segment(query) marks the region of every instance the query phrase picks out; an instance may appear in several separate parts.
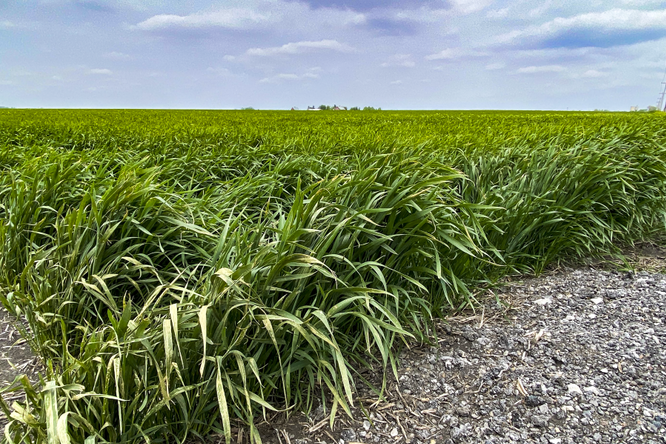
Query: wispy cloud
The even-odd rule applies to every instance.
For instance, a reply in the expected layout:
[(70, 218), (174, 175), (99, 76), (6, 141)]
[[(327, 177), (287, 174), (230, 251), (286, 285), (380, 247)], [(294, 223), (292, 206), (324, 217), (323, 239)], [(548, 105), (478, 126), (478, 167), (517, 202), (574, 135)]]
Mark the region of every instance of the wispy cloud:
[(581, 14), (566, 18), (558, 17), (540, 25), (512, 31), (499, 36), (495, 39), (498, 44), (521, 45), (545, 48), (567, 47), (574, 48), (591, 46), (602, 47), (618, 46), (656, 39), (666, 36), (666, 10), (631, 10), (615, 8), (606, 11)]
[(403, 0), (297, 0), (308, 4), (314, 8), (333, 8), (346, 10), (365, 11), (372, 11), (381, 8), (396, 8), (394, 7), (414, 9), (425, 6), (436, 5), (442, 0), (410, 0), (408, 3)]
[(506, 66), (507, 65), (503, 62), (499, 62), (495, 63), (487, 64), (485, 67), (486, 70), (491, 71), (500, 70), (505, 68)]
[(255, 26), (258, 24), (270, 21), (272, 17), (268, 14), (263, 14), (253, 10), (244, 8), (231, 8), (222, 10), (209, 12), (203, 12), (185, 15), (162, 14), (153, 16), (148, 19), (137, 24), (136, 28), (147, 31), (160, 30), (172, 28), (184, 28), (195, 29), (215, 27), (233, 29), (241, 29)]
[(665, 6), (666, 2), (663, 0), (621, 0), (622, 4), (632, 7), (645, 7), (643, 6), (652, 7), (661, 7)]
[(531, 9), (527, 15), (531, 18), (536, 18), (540, 17), (546, 13), (553, 5), (553, 1), (551, 0), (547, 0), (540, 5), (535, 8)]
[(493, 3), (493, 0), (450, 0), (452, 4), (456, 10), (463, 14), (469, 14), (477, 12), (482, 10), (489, 6)]
[(87, 72), (90, 74), (95, 75), (111, 75), (113, 74), (111, 70), (110, 69), (102, 68), (97, 68), (93, 69), (91, 69)]
[(330, 51), (346, 53), (357, 51), (352, 47), (334, 40), (325, 39), (317, 41), (304, 41), (288, 43), (279, 47), (253, 48), (247, 50), (245, 55), (263, 57), (285, 55), (293, 55), (318, 51)]
[(262, 78), (258, 83), (281, 83), (285, 81), (297, 81), (317, 79), (319, 78), (319, 73), (322, 69), (318, 67), (308, 69), (305, 73), (300, 75), (292, 73), (281, 73), (273, 76)]
[(113, 51), (115, 52), (108, 52), (104, 54), (104, 57), (109, 59), (118, 60), (129, 60), (133, 57), (129, 55), (121, 52), (117, 52)]
[[(233, 30), (237, 31), (266, 30), (276, 29), (280, 27), (291, 31), (296, 30), (309, 31), (326, 27), (341, 27), (358, 25), (364, 23), (366, 19), (365, 15), (348, 9), (312, 9), (307, 4), (300, 2), (290, 2), (283, 0), (265, 0), (261, 1), (248, 1), (241, 7), (220, 7), (216, 9), (196, 12), (189, 14), (161, 14), (155, 15), (137, 24), (131, 28), (145, 31), (164, 32), (186, 30), (203, 32), (213, 30)], [(223, 4), (232, 2), (219, 2)]]
[(412, 58), (411, 54), (396, 54), (380, 65), (382, 67), (402, 67), (411, 68), (416, 65)]
[(475, 57), (480, 57), (487, 56), (487, 53), (475, 50), (462, 48), (447, 48), (439, 52), (425, 56), (425, 60), (453, 60), (462, 58)]
[(8, 29), (15, 28), (17, 25), (14, 23), (10, 21), (6, 20), (2, 21), (0, 21), (0, 29)]
[(221, 68), (207, 67), (206, 72), (210, 73), (217, 76), (224, 77), (228, 77), (233, 76), (233, 74), (229, 69), (225, 68)]
[(605, 72), (600, 71), (593, 69), (586, 71), (580, 75), (580, 77), (587, 78), (598, 78), (607, 77), (609, 74)]
[(508, 16), (509, 11), (508, 7), (496, 10), (491, 10), (486, 13), (486, 17), (492, 19), (502, 19)]
[(519, 68), (516, 72), (520, 74), (528, 74), (549, 73), (556, 73), (566, 71), (567, 69), (566, 67), (559, 65), (543, 65), (539, 66), (531, 66)]

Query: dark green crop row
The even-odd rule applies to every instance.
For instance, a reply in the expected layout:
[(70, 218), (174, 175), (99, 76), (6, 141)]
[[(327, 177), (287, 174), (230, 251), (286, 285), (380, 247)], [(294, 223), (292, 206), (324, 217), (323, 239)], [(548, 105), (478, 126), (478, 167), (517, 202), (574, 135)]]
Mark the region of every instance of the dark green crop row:
[(509, 273), (541, 271), (549, 262), (565, 257), (616, 252), (618, 245), (663, 234), (666, 220), (666, 118), (660, 114), (489, 112), (437, 112), (325, 113), (287, 112), (0, 110), (0, 301), (26, 323), (18, 327), (47, 366), (43, 381), (34, 386), (21, 376), (3, 393), (26, 390), (27, 402), (0, 406), (11, 419), (4, 438), (16, 443), (179, 442), (217, 432), (231, 439), (231, 422), (239, 418), (249, 424), (253, 441), (260, 441), (252, 421), (267, 411), (309, 408), (315, 399), (325, 397), (333, 420), (338, 409), (349, 410), (362, 367), (395, 368), (397, 351), (403, 341), (431, 339), (433, 319), (474, 304), (474, 291)]

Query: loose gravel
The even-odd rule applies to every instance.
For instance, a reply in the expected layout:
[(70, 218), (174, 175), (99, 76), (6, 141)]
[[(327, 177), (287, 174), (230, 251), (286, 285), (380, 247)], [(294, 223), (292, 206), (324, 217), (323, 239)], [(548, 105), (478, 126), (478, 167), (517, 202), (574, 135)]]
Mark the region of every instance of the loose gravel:
[(331, 431), (321, 406), (308, 417), (296, 415), (283, 424), (265, 424), (261, 427), (263, 442), (293, 444), (328, 443), (412, 443), (416, 444), (459, 443), (662, 443), (666, 442), (666, 358), (662, 350), (666, 339), (666, 275), (581, 269), (563, 271), (503, 286), (497, 300), (512, 302), (512, 309), (492, 303), (473, 316), (452, 319), (442, 325), (437, 346), (410, 350), (402, 354), (398, 379), (390, 385), (384, 401), (375, 403), (367, 391), (360, 390), (360, 401), (364, 408), (355, 410), (353, 419), (341, 417)]

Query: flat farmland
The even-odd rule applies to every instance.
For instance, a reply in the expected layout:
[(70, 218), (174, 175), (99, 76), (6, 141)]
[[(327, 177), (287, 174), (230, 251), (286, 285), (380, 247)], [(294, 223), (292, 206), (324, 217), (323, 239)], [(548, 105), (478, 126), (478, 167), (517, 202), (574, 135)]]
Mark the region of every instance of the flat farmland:
[(254, 442), (260, 442), (254, 423), (267, 412), (306, 410), (324, 398), (331, 420), (351, 409), (364, 367), (395, 372), (401, 344), (432, 339), (434, 320), (476, 305), (475, 295), (508, 274), (537, 274), (554, 261), (617, 253), (620, 246), (663, 236), (666, 225), (666, 117), (659, 113), (250, 111), (35, 110), (0, 110), (0, 301), (17, 320), (25, 338), (44, 364), (43, 380), (35, 384), (20, 376), (2, 394), (25, 391), (26, 401), (0, 404), (10, 421), (4, 432), (9, 442), (127, 442), (182, 442), (216, 433), (230, 441), (232, 427), (242, 421)]

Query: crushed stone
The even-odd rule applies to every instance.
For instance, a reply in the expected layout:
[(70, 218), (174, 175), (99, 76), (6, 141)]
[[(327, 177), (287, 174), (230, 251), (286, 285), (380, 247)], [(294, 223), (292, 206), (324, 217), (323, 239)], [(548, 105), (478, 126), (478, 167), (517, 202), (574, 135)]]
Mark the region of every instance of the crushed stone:
[(666, 343), (666, 275), (646, 272), (637, 273), (588, 269), (567, 270), (508, 284), (495, 297), (513, 304), (509, 309), (493, 302), (472, 316), (454, 318), (441, 323), (437, 346), (413, 348), (402, 353), (397, 381), (390, 383), (383, 401), (377, 402), (370, 392), (359, 386), (359, 401), (364, 407), (353, 410), (353, 419), (339, 415), (331, 431), (323, 408), (319, 407), (308, 416), (294, 415), (285, 422), (270, 421), (261, 426), (262, 438), (268, 444), (375, 443), (447, 444), (456, 443), (529, 443), (552, 444), (587, 443), (666, 443), (666, 359), (663, 348)]

